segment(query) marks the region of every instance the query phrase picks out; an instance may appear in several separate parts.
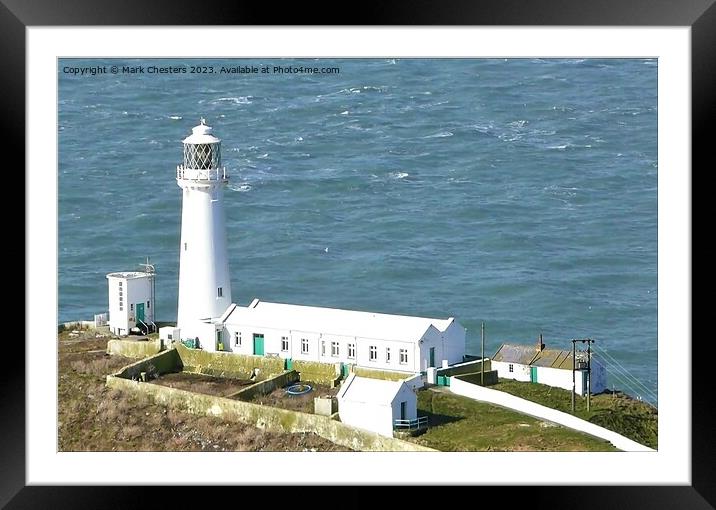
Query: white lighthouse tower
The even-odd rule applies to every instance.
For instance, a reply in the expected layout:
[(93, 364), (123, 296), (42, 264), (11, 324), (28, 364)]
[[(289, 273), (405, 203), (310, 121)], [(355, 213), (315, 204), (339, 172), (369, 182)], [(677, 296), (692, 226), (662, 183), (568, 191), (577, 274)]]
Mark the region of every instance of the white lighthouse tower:
[(177, 325), (183, 339), (198, 338), (212, 350), (214, 346), (211, 338), (204, 338), (213, 328), (210, 324), (224, 313), (231, 304), (231, 293), (223, 198), (223, 189), (228, 180), (225, 169), (221, 164), (220, 139), (212, 135), (212, 129), (202, 118), (200, 124), (192, 129), (192, 134), (183, 140), (183, 163), (177, 167), (177, 183), (183, 191), (181, 229), (178, 309)]

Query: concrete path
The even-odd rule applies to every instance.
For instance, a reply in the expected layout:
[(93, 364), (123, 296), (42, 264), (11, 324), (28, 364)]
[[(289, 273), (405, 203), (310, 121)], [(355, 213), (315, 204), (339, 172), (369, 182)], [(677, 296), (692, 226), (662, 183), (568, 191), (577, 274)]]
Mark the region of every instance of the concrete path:
[(654, 452), (655, 450), (634, 441), (617, 433), (574, 416), (515, 396), (504, 392), (483, 387), (466, 382), (453, 377), (449, 389), (454, 394), (465, 396), (474, 400), (499, 405), (521, 413), (564, 426), (608, 441), (617, 448), (624, 451), (637, 452)]

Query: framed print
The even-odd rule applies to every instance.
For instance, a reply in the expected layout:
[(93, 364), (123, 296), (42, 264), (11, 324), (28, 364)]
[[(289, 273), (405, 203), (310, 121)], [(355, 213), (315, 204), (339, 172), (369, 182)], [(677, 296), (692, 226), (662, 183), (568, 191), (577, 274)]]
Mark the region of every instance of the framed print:
[[(28, 198), (25, 370), (12, 363), (4, 375), (1, 502), (15, 508), (48, 504), (102, 506), (101, 500), (134, 504), (137, 495), (122, 487), (71, 488), (66, 485), (308, 485), (380, 485), (516, 485), (536, 503), (569, 507), (574, 497), (586, 506), (713, 507), (715, 476), (707, 377), (690, 362), (702, 343), (691, 338), (690, 164), (711, 159), (705, 127), (714, 111), (716, 9), (707, 0), (679, 6), (576, 2), (567, 7), (547, 1), (529, 5), (427, 7), (409, 12), (386, 8), (384, 19), (360, 20), (361, 27), (244, 27), (255, 18), (230, 7), (201, 14), (177, 6), (80, 8), (55, 12), (48, 6), (7, 3), (2, 8), (9, 146), (19, 146), (24, 131)], [(335, 361), (337, 378), (359, 380), (342, 356), (361, 359), (364, 337), (366, 366), (409, 365), (422, 377), (487, 356), (502, 381), (496, 349), (512, 337), (545, 340), (596, 337), (587, 347), (610, 363), (601, 390), (616, 395), (615, 385), (659, 408), (657, 437), (642, 451), (584, 445), (550, 449), (515, 440), (506, 448), (495, 433), (492, 447), (448, 446), (428, 434), (410, 444), (441, 451), (345, 451), (320, 441), (273, 449), (271, 434), (249, 438), (250, 449), (165, 436), (176, 447), (154, 449), (141, 443), (149, 428), (180, 427), (183, 420), (147, 414), (146, 422), (122, 421), (122, 404), (74, 404), (73, 410), (58, 410), (69, 384), (58, 382), (63, 370), (107, 376), (106, 387), (134, 388), (162, 368), (119, 364), (106, 374), (103, 339), (93, 359), (63, 361), (54, 341), (58, 325), (88, 319), (105, 309), (109, 284), (110, 328), (159, 333), (160, 351), (173, 333), (153, 323), (185, 313), (221, 317), (222, 329), (191, 329), (185, 319), (178, 353), (231, 351), (265, 359), (242, 376), (253, 389), (270, 363), (279, 362), (284, 375), (314, 349), (318, 360)], [(314, 339), (305, 318), (314, 311), (289, 309), (289, 303), (314, 306), (321, 321), (335, 308), (424, 317), (455, 315), (467, 332), (466, 348), (452, 359), (448, 349), (421, 352), (422, 335), (413, 352), (379, 333), (337, 329), (345, 314)], [(191, 173), (218, 171), (228, 170), (227, 195), (204, 203), (176, 187)], [(550, 373), (565, 347), (543, 367), (533, 355), (527, 383), (575, 377), (579, 346), (571, 342), (573, 368)], [(134, 298), (132, 263), (142, 262), (148, 275), (156, 257), (158, 273), (143, 299)], [(202, 246), (203, 260), (227, 257), (231, 276), (186, 255), (190, 247)], [(273, 327), (286, 318), (286, 336), (256, 330), (262, 306)], [(217, 278), (209, 290), (217, 311), (198, 312), (202, 282)], [(434, 377), (441, 392), (459, 394), (463, 380)], [(231, 329), (238, 298), (255, 313)], [(620, 345), (599, 340), (603, 336), (630, 338), (627, 357), (614, 356)], [(88, 378), (71, 382), (91, 400), (98, 396)], [(329, 382), (320, 390), (348, 403), (347, 391)], [(206, 415), (229, 416), (234, 404), (208, 405)], [(481, 321), (486, 321), (490, 351), (479, 352)], [(589, 385), (600, 384), (597, 365), (589, 365)], [(75, 415), (76, 437), (68, 441), (66, 422)], [(392, 424), (410, 422), (407, 403)], [(542, 411), (526, 411), (525, 431)], [(226, 219), (210, 219), (226, 201)], [(110, 432), (112, 419), (123, 426), (122, 435)], [(338, 70), (305, 76), (305, 68)], [(434, 419), (459, 421), (432, 410)], [(204, 364), (186, 356), (181, 366)], [(152, 260), (133, 260), (148, 250)], [(629, 246), (628, 257), (614, 246)], [(79, 421), (89, 411), (98, 418)]]

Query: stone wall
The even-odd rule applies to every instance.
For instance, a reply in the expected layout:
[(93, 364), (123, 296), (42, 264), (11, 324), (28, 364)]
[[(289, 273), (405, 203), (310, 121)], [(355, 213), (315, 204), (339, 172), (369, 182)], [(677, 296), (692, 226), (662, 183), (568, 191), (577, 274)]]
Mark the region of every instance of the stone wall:
[(337, 370), (335, 364), (324, 363), (300, 360), (292, 360), (292, 369), (300, 373), (300, 381), (306, 381), (333, 386), (340, 379), (340, 375)]
[(256, 368), (256, 380), (263, 380), (284, 373), (284, 360), (280, 358), (238, 354), (229, 352), (209, 352), (199, 349), (190, 349), (179, 343), (174, 343), (184, 366), (184, 371), (219, 377), (249, 379)]
[(288, 433), (312, 432), (337, 444), (359, 451), (436, 451), (416, 444), (358, 429), (334, 420), (329, 417), (303, 413), (203, 394), (199, 394), (149, 383), (129, 380), (110, 375), (106, 377), (108, 387), (132, 393), (143, 394), (150, 397), (155, 403), (199, 415), (206, 415), (219, 417), (227, 421), (240, 422), (273, 432)]
[[(468, 382), (472, 384), (481, 384), (481, 372), (476, 372), (478, 373), (463, 374), (453, 377), (456, 377), (463, 381)], [(497, 384), (498, 380), (498, 372), (495, 370), (484, 372), (484, 384), (485, 386)]]
[(171, 349), (146, 358), (131, 364), (124, 367), (118, 372), (112, 375), (120, 378), (131, 379), (140, 377), (141, 372), (151, 372), (150, 366), (153, 366), (158, 375), (169, 373), (182, 371), (182, 362), (180, 357), (175, 349)]
[(369, 369), (358, 367), (354, 367), (352, 372), (356, 374), (356, 376), (377, 379), (392, 381), (397, 381), (406, 379), (414, 376), (414, 373), (404, 372), (397, 372), (373, 369)]
[[(482, 361), (480, 360), (471, 361), (463, 363), (447, 368), (437, 368), (437, 375), (442, 376), (450, 376), (480, 372)], [(486, 358), (484, 369), (486, 373), (492, 370), (491, 367), (491, 360)]]
[(154, 355), (162, 350), (162, 345), (159, 339), (141, 341), (135, 340), (112, 339), (107, 342), (107, 354), (118, 355), (133, 358), (145, 358)]
[(257, 395), (267, 395), (277, 388), (281, 388), (289, 384), (299, 380), (299, 375), (295, 370), (291, 370), (273, 377), (244, 388), (233, 394), (229, 395), (232, 398), (237, 398), (241, 400), (248, 401)]

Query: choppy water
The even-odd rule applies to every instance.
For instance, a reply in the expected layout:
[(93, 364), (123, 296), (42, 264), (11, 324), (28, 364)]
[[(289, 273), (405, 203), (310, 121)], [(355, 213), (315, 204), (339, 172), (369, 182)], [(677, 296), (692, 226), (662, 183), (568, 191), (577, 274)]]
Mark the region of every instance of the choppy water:
[[(486, 321), (488, 356), (504, 341), (532, 343), (542, 331), (548, 347), (571, 348), (570, 338), (591, 337), (650, 391), (657, 392), (657, 61), (632, 59), (322, 60), (282, 61), (272, 60), (63, 60), (59, 61), (59, 320), (88, 319), (107, 308), (106, 272), (133, 269), (149, 255), (157, 267), (157, 309), (159, 320), (176, 320), (181, 193), (175, 182), (175, 167), (181, 158), (181, 141), (203, 115), (223, 140), (223, 160), (232, 178), (225, 197), (234, 301), (246, 305), (254, 296), (264, 300), (438, 317), (455, 316), (468, 330), (468, 351), (479, 355), (479, 324)], [(177, 75), (167, 74), (73, 76), (62, 72), (63, 66), (117, 65), (278, 65), (339, 66), (340, 74)], [(625, 389), (618, 377), (610, 380), (618, 388)]]

